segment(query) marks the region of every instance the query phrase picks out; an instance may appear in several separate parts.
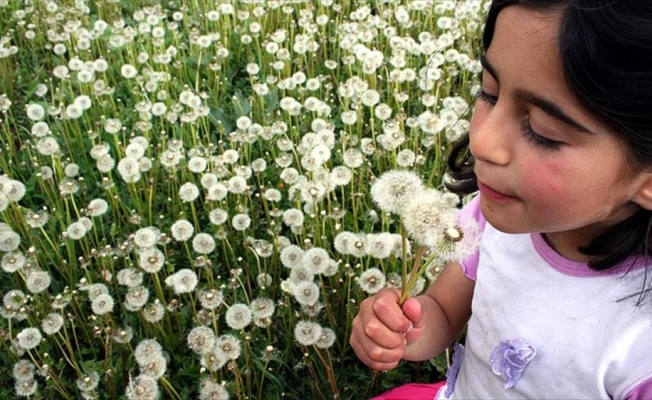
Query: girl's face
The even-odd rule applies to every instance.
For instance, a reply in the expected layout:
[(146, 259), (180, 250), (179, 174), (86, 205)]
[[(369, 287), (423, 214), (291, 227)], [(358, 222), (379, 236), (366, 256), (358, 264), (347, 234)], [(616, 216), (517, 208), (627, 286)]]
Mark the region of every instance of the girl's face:
[(475, 158), (475, 169), (481, 194), (482, 211), (487, 220), (499, 230), (510, 233), (541, 232), (559, 253), (571, 259), (585, 260), (577, 248), (590, 242), (594, 237), (633, 214), (640, 206), (636, 204), (645, 181), (644, 174), (633, 174), (626, 169), (627, 160), (622, 141), (596, 118), (589, 114), (572, 94), (566, 83), (558, 55), (557, 36), (560, 13), (553, 12), (541, 13), (518, 6), (510, 6), (500, 12), (491, 44), (483, 58), (483, 80), (470, 128), (470, 149)]

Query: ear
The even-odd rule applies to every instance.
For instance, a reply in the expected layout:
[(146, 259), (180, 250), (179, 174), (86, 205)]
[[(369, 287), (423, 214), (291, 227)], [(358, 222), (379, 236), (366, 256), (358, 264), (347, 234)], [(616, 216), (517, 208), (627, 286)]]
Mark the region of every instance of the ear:
[(638, 190), (635, 194), (632, 199), (633, 202), (639, 205), (643, 208), (648, 210), (652, 210), (652, 173), (646, 173), (642, 178), (642, 184), (640, 185)]

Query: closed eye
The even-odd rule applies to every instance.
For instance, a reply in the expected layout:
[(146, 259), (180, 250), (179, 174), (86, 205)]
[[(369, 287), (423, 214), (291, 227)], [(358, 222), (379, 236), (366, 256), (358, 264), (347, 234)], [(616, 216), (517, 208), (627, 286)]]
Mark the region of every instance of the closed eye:
[(498, 100), (498, 96), (493, 96), (488, 94), (483, 88), (479, 88), (478, 92), (476, 93), (476, 97), (480, 100), (489, 104), (493, 106), (494, 105), (496, 104)]

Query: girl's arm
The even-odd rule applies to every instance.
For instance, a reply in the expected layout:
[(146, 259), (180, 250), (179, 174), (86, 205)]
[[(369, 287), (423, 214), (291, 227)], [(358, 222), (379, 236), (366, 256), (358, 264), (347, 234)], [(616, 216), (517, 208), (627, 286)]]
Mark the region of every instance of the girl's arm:
[(450, 262), (435, 282), (422, 295), (415, 297), (419, 304), (404, 304), (403, 308), (410, 307), (421, 308), (423, 316), (420, 323), (414, 323), (413, 329), (406, 334), (406, 339), (409, 344), (406, 348), (403, 358), (407, 360), (417, 361), (435, 357), (451, 345), (468, 321), (471, 315), (471, 302), (475, 285), (474, 281), (465, 276), (460, 265), (455, 262)]
[(424, 295), (408, 299), (401, 308), (398, 304), (400, 291), (389, 288), (383, 290), (362, 302), (358, 314), (354, 320), (350, 344), (360, 359), (371, 368), (378, 370), (388, 370), (394, 368), (402, 358), (413, 361), (424, 360), (436, 356), (449, 346), (467, 322), (471, 314), (471, 300), (475, 283), (464, 275), (459, 264), (450, 263), (435, 282), (427, 290)]

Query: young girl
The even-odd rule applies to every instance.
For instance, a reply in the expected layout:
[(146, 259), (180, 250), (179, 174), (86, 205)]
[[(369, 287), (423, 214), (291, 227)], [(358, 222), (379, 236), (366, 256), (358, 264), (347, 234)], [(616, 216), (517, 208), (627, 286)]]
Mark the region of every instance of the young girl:
[(360, 360), (375, 370), (390, 370), (401, 360), (426, 360), (444, 351), (467, 325), (466, 344), (457, 346), (445, 385), (407, 385), (381, 395), (380, 399), (485, 398), (599, 398), (652, 399), (652, 304), (648, 301), (652, 208), (652, 2), (645, 0), (494, 0), (489, 12), (484, 35), (483, 77), (468, 138), (452, 152), (449, 188), (459, 192), (481, 192), (461, 213), (461, 218), (475, 218), (482, 229), (479, 251), (470, 258), (449, 264), (437, 281), (422, 295), (398, 305), (399, 291), (387, 288), (363, 302), (354, 321), (350, 343)]

